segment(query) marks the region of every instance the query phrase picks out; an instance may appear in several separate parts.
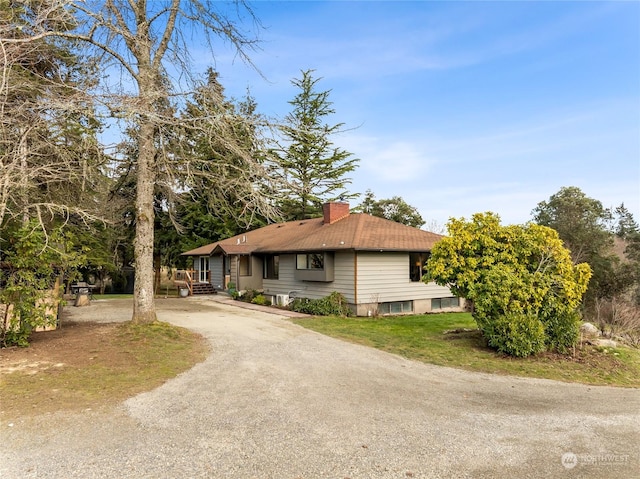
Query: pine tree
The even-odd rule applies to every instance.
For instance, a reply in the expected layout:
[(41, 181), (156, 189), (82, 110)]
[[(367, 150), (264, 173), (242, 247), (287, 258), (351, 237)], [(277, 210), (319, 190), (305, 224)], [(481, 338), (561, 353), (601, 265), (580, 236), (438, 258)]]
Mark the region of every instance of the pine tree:
[(628, 236), (639, 232), (639, 227), (632, 214), (625, 206), (623, 202), (617, 207), (615, 209), (615, 214), (617, 218), (617, 223), (615, 229), (615, 234), (621, 238), (627, 238)]
[(317, 88), (320, 78), (313, 78), (313, 70), (302, 71), (302, 78), (292, 80), (292, 84), (301, 91), (289, 102), (293, 109), (285, 118), (285, 122), (280, 129), (284, 145), (274, 150), (275, 169), (283, 176), (285, 185), (279, 205), (285, 219), (289, 220), (310, 218), (321, 214), (322, 203), (356, 197), (357, 195), (347, 193), (346, 186), (352, 182), (346, 175), (354, 171), (359, 160), (351, 157), (353, 154), (333, 145), (332, 137), (343, 131), (343, 123), (332, 125), (326, 123), (327, 117), (335, 113), (329, 100), (330, 90), (318, 92)]

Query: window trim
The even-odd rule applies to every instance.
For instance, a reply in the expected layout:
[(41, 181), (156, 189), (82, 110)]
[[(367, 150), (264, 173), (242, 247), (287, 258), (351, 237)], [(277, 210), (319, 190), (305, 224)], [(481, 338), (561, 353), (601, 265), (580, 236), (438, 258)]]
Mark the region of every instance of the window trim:
[[(295, 263), (294, 278), (297, 281), (334, 282), (334, 253), (329, 251), (319, 251), (321, 252), (305, 253), (302, 252), (293, 254)], [(312, 259), (315, 255), (316, 260), (322, 259), (322, 269), (318, 268), (309, 268), (307, 266), (312, 266)], [(307, 269), (298, 268), (299, 264), (306, 267)]]

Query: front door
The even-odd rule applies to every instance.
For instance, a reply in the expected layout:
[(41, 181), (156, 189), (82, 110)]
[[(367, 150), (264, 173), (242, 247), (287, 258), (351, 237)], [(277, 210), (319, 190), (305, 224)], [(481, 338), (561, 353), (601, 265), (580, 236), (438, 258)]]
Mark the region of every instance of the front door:
[(209, 259), (208, 257), (200, 257), (199, 282), (206, 282), (208, 281)]

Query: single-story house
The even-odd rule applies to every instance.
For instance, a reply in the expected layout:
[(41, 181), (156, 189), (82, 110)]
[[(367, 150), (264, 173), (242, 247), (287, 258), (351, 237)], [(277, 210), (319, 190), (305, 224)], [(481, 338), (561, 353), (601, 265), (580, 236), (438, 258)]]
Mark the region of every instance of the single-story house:
[(420, 313), (463, 309), (464, 300), (453, 296), (448, 288), (421, 281), (424, 265), (433, 246), (442, 236), (364, 213), (350, 213), (348, 203), (336, 202), (323, 205), (323, 217), (268, 225), (258, 229), (182, 253), (193, 258), (196, 281), (212, 284), (216, 290), (226, 290), (229, 283), (233, 283), (238, 291), (252, 289), (261, 291), (276, 304), (288, 304), (290, 297), (322, 298), (335, 291), (342, 293), (357, 316), (384, 314)]

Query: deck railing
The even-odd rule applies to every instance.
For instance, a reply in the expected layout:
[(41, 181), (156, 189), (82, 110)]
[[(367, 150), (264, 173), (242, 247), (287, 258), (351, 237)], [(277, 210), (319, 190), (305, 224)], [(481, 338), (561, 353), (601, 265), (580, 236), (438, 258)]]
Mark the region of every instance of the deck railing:
[(175, 270), (174, 284), (179, 287), (178, 288), (182, 287), (186, 287), (189, 292), (189, 296), (193, 295), (193, 278), (198, 271), (192, 270)]
[[(200, 270), (176, 270), (174, 278), (174, 284), (179, 287), (187, 287), (190, 296), (193, 295), (193, 285), (200, 282), (201, 272)], [(206, 276), (206, 283), (211, 281), (211, 270), (205, 270)]]

